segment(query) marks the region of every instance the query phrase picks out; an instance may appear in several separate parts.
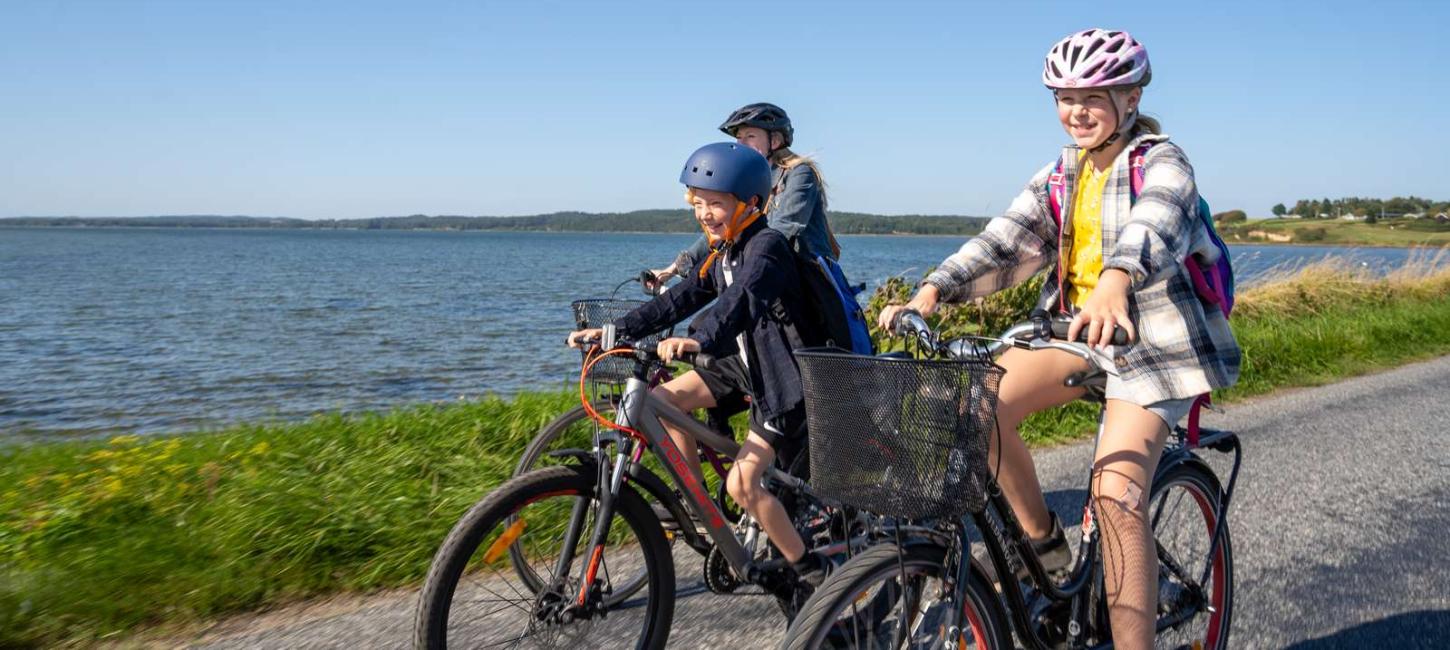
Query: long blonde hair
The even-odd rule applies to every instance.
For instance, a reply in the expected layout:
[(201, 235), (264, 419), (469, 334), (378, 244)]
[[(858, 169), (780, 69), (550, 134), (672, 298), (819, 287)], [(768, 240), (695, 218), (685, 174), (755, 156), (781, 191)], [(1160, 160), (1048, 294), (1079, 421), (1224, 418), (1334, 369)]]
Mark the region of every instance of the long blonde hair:
[(780, 147), (770, 154), (769, 160), (772, 164), (780, 167), (787, 172), (795, 167), (803, 164), (810, 168), (816, 177), (816, 181), (823, 208), (828, 206), (827, 195), (827, 186), (815, 160), (809, 157), (794, 153), (787, 147)]
[(1145, 133), (1156, 135), (1162, 135), (1161, 123), (1158, 119), (1142, 114), (1140, 109), (1134, 125), (1134, 131), (1139, 134)]

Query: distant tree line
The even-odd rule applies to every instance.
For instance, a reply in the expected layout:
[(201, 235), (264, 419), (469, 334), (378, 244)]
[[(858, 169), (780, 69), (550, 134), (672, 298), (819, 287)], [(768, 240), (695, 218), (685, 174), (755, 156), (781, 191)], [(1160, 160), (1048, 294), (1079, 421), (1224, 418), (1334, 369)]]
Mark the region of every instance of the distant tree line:
[(1433, 217), (1442, 213), (1450, 214), (1450, 201), (1435, 201), (1418, 197), (1395, 197), (1387, 200), (1374, 198), (1352, 197), (1336, 199), (1325, 198), (1321, 200), (1299, 199), (1291, 209), (1282, 204), (1275, 205), (1272, 210), (1273, 214), (1281, 217), (1292, 214), (1302, 218), (1336, 218), (1348, 215), (1367, 217), (1400, 217), (1410, 214), (1416, 214), (1426, 217)]
[[(294, 218), (200, 215), (137, 217), (22, 217), (0, 219), (0, 225), (32, 227), (105, 227), (318, 229), (498, 231), (655, 232), (688, 233), (700, 231), (690, 210), (643, 210), (621, 213), (558, 212), (544, 215), (509, 217), (415, 215), (358, 219), (307, 220)], [(988, 219), (977, 217), (938, 215), (880, 215), (834, 211), (829, 216), (831, 226), (836, 234), (912, 234), (971, 235), (980, 232)]]

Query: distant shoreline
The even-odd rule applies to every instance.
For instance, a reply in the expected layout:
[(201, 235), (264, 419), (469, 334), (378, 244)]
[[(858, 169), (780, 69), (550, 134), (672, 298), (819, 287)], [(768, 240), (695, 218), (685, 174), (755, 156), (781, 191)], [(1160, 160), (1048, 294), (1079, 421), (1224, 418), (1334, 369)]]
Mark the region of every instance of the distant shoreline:
[[(549, 229), (505, 229), (403, 228), (378, 229), (339, 227), (213, 226), (99, 225), (82, 224), (64, 225), (8, 224), (0, 218), (0, 229), (29, 230), (132, 230), (155, 231), (254, 231), (285, 232), (292, 231), (315, 232), (331, 231), (336, 232), (504, 234), (544, 234), (577, 235), (590, 234), (627, 235), (696, 236), (698, 231), (569, 230)], [(1308, 247), (1349, 249), (1360, 248), (1412, 248), (1441, 249), (1450, 245), (1435, 242), (1405, 244), (1364, 242), (1277, 242), (1262, 240), (1249, 241), (1226, 239), (1225, 243), (1232, 246)], [(880, 233), (856, 233), (837, 232), (838, 237), (953, 237), (970, 238), (978, 233), (926, 233), (904, 232)]]

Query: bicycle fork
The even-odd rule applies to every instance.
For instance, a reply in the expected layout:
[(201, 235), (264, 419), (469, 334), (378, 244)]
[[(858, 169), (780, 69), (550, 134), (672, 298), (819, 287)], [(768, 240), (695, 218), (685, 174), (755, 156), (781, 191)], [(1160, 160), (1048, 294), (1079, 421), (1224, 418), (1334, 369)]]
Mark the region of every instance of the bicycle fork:
[[(575, 598), (575, 605), (584, 609), (591, 601), (591, 597), (603, 597), (603, 592), (596, 593), (597, 580), (610, 530), (613, 517), (614, 501), (620, 492), (636, 443), (616, 437), (614, 441), (618, 444), (613, 463), (601, 463), (597, 475), (595, 518), (587, 553), (587, 559), (581, 568), (579, 592)], [(557, 562), (555, 575), (566, 576), (574, 559), (573, 550), (581, 537), (591, 505), (588, 499), (580, 499), (575, 503), (571, 512), (570, 524), (566, 530), (562, 552)], [(603, 461), (608, 456), (602, 445), (607, 441), (601, 436), (600, 447), (596, 452)]]

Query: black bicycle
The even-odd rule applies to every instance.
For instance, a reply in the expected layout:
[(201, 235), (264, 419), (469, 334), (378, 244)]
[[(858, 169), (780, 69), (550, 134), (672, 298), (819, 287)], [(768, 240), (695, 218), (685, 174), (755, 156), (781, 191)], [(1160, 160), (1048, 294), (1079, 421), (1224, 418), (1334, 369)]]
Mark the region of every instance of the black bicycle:
[[(1061, 349), (1088, 360), (1093, 370), (1068, 378), (1068, 385), (1086, 387), (1089, 400), (1101, 402), (1106, 377), (1115, 371), (1112, 362), (1083, 344), (1064, 341), (1067, 324), (1047, 320), (1044, 313), (983, 346), (970, 338), (941, 343), (918, 314), (906, 312), (897, 330), (912, 337), (935, 360), (874, 360), (829, 353), (798, 354), (806, 387), (812, 447), (817, 446), (816, 431), (829, 431), (838, 444), (833, 454), (817, 447), (817, 460), (856, 468), (849, 482), (816, 482), (818, 492), (872, 511), (902, 516), (877, 538), (889, 540), (852, 557), (819, 588), (787, 632), (786, 648), (1013, 648), (1013, 632), (1021, 644), (1033, 649), (1112, 647), (1099, 558), (1100, 546), (1091, 498), (1085, 499), (1081, 541), (1072, 568), (1057, 578), (1047, 573), (986, 465), (986, 424), (995, 405), (994, 355), (1007, 346), (1030, 350)], [(1159, 562), (1158, 647), (1225, 649), (1232, 616), (1232, 550), (1225, 517), (1243, 454), (1236, 433), (1198, 428), (1196, 414), (1187, 428), (1176, 426), (1151, 483), (1149, 515)], [(1233, 454), (1233, 469), (1225, 490), (1198, 451), (1204, 449)], [(847, 366), (873, 379), (842, 385), (839, 379)], [(984, 545), (991, 573), (970, 552), (974, 542)], [(872, 612), (863, 612), (860, 603), (871, 603)], [(1026, 580), (1014, 579), (1024, 569)]]
[[(649, 377), (663, 366), (650, 344), (625, 344), (615, 347), (605, 342), (604, 350), (591, 356), (583, 374), (606, 359), (629, 359), (633, 367), (612, 421), (591, 410), (590, 417), (602, 423), (590, 448), (559, 452), (569, 463), (528, 472), (502, 484), (462, 516), (436, 554), (421, 593), (415, 621), (415, 646), (423, 649), (454, 646), (663, 648), (669, 634), (675, 602), (675, 566), (666, 536), (646, 497), (661, 503), (679, 521), (695, 520), (704, 530), (683, 526), (678, 534), (687, 546), (705, 555), (705, 580), (711, 590), (730, 591), (748, 582), (762, 586), (791, 612), (800, 594), (786, 561), (774, 552), (750, 517), (732, 524), (665, 431), (663, 421), (691, 433), (700, 444), (727, 458), (738, 454), (739, 444), (651, 394)], [(766, 485), (781, 498), (808, 548), (827, 555), (847, 555), (853, 530), (865, 529), (861, 517), (816, 496), (804, 481), (774, 467), (767, 472)], [(663, 480), (636, 453), (658, 460)], [(706, 364), (709, 360), (687, 355), (686, 362)], [(617, 595), (628, 591), (634, 595), (622, 601)]]

